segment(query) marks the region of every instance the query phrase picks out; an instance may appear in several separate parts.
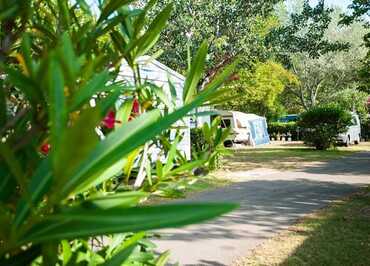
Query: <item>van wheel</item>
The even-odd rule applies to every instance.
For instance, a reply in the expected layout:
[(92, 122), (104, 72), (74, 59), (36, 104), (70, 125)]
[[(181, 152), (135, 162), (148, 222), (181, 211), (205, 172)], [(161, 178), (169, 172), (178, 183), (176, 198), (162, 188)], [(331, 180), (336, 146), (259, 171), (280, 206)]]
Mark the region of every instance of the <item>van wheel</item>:
[(354, 142), (354, 144), (357, 145), (360, 143), (361, 137), (359, 134), (357, 141), (356, 139)]
[(234, 142), (230, 140), (226, 140), (224, 143), (224, 147), (230, 148), (234, 146), (233, 143)]
[(350, 136), (348, 136), (345, 143), (345, 146), (348, 147), (350, 146)]

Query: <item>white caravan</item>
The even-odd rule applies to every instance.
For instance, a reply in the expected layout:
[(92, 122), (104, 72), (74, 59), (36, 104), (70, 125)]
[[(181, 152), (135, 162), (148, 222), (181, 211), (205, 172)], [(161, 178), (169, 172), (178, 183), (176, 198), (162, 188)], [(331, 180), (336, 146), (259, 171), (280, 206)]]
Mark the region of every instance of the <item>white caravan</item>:
[(253, 114), (248, 114), (240, 112), (234, 111), (222, 111), (218, 110), (214, 112), (221, 117), (222, 121), (221, 126), (224, 128), (231, 128), (231, 133), (227, 140), (229, 144), (236, 143), (240, 143), (253, 146), (263, 144), (267, 144), (270, 142), (268, 133), (267, 128), (266, 118)]

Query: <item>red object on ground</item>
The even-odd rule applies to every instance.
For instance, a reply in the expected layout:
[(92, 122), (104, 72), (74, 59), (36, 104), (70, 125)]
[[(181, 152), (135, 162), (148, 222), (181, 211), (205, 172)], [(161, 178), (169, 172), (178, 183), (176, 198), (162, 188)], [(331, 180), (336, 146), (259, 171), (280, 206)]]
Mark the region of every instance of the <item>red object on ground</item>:
[(105, 118), (103, 120), (103, 122), (102, 120), (104, 126), (109, 129), (113, 129), (115, 125), (115, 123), (121, 123), (121, 121), (117, 120), (115, 120), (115, 112), (113, 111), (109, 111)]
[(41, 153), (44, 153), (42, 154), (47, 155), (49, 153), (51, 146), (49, 143), (46, 143), (42, 145), (40, 149)]
[(140, 105), (139, 101), (135, 98), (133, 102), (132, 112), (135, 114), (139, 114), (140, 112)]

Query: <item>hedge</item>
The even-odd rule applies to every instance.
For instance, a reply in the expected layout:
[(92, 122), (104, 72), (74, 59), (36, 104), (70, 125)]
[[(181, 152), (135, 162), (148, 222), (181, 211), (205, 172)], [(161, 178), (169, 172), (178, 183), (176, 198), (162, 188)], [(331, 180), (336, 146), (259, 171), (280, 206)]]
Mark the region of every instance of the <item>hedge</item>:
[(274, 138), (275, 140), (279, 140), (283, 137), (287, 137), (285, 138), (291, 137), (292, 141), (302, 140), (302, 132), (300, 128), (298, 127), (297, 122), (270, 122), (268, 125), (268, 130), (271, 138)]

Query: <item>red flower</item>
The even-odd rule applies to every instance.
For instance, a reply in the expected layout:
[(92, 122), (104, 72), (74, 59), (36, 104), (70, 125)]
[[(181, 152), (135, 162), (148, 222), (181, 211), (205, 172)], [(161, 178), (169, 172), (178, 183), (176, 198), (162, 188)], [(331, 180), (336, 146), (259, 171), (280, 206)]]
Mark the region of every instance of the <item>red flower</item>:
[(132, 112), (135, 114), (139, 114), (140, 112), (140, 105), (139, 101), (135, 98), (133, 102)]
[(44, 153), (42, 154), (47, 155), (49, 153), (51, 146), (49, 143), (44, 143), (40, 148), (41, 153)]
[(117, 120), (115, 120), (115, 112), (113, 111), (109, 111), (105, 118), (103, 120), (103, 122), (102, 120), (104, 126), (109, 129), (113, 129), (115, 125), (115, 123), (121, 123), (121, 121)]

